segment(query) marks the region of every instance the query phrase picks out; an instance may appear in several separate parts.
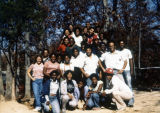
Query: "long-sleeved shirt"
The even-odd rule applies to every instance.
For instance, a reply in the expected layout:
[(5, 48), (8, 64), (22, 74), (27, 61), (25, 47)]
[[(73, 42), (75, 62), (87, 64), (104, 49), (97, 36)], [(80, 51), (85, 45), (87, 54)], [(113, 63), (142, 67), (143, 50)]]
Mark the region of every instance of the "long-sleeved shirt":
[(109, 83), (109, 87), (110, 85), (111, 89), (106, 89), (105, 92), (106, 94), (110, 94), (114, 92), (115, 91), (125, 92), (129, 94), (133, 95), (132, 92), (128, 86), (115, 75), (115, 77), (114, 75)]
[[(75, 88), (74, 89), (74, 93), (73, 94), (77, 101), (79, 99), (80, 93), (78, 87), (78, 86), (75, 80), (72, 80), (73, 83)], [(61, 82), (61, 95), (67, 95), (67, 80), (65, 80)]]

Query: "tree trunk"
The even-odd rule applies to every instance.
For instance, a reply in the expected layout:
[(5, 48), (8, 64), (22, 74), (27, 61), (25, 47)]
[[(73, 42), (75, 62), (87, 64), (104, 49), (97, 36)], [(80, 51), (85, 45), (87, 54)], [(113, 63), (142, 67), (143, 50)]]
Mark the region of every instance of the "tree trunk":
[(108, 0), (103, 0), (104, 10), (105, 15), (104, 13), (105, 19), (105, 24), (103, 28), (105, 32), (108, 30), (109, 22), (109, 18), (108, 11), (109, 13), (108, 4)]
[(11, 85), (12, 89), (12, 93), (11, 98), (12, 100), (16, 100), (16, 96), (15, 93), (16, 89), (15, 84), (15, 76), (11, 76), (12, 78), (12, 87)]
[(12, 98), (12, 77), (10, 68), (9, 64), (7, 64), (7, 68), (6, 77), (6, 90), (5, 99), (7, 100), (11, 100)]
[(4, 98), (4, 89), (3, 85), (2, 72), (2, 63), (1, 50), (0, 53), (0, 100), (1, 102)]
[[(25, 98), (30, 98), (31, 96), (30, 90), (31, 92), (30, 88), (31, 90), (30, 85), (30, 79), (27, 74), (27, 70), (30, 64), (29, 59), (27, 53), (27, 51), (25, 54), (25, 68), (26, 72), (25, 79)], [(26, 40), (29, 41), (29, 32), (26, 32), (25, 37)], [(26, 42), (26, 46), (25, 44), (26, 47), (26, 51), (27, 50), (28, 45)]]

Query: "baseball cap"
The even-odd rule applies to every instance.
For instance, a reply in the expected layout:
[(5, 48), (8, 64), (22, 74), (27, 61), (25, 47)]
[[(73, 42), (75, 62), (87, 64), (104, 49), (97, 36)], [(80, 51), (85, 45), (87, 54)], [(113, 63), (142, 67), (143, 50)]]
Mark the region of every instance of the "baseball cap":
[(113, 69), (111, 68), (106, 68), (105, 74), (106, 73), (111, 75), (115, 74), (113, 72)]

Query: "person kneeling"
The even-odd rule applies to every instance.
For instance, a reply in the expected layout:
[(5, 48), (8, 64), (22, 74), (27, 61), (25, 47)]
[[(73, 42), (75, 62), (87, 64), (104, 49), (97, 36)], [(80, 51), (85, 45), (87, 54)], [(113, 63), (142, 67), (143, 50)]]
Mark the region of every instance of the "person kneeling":
[(126, 108), (126, 104), (125, 104), (124, 100), (130, 100), (133, 96), (133, 94), (129, 87), (122, 81), (116, 76), (113, 76), (113, 69), (109, 68), (107, 68), (106, 72), (107, 74), (108, 72), (107, 77), (109, 81), (109, 87), (110, 85), (111, 89), (105, 89), (102, 94), (104, 96), (107, 94), (112, 94), (112, 101), (115, 102), (118, 110), (124, 110)]
[(65, 113), (66, 111), (66, 106), (68, 102), (69, 107), (75, 108), (77, 107), (80, 94), (78, 87), (78, 86), (75, 80), (72, 79), (73, 73), (73, 71), (69, 70), (64, 73), (64, 77), (67, 79), (61, 82), (61, 89), (62, 105), (62, 113)]
[(98, 78), (97, 74), (91, 74), (91, 77), (92, 83), (88, 88), (88, 92), (86, 96), (87, 97), (86, 104), (84, 106), (84, 110), (86, 106), (87, 108), (97, 110), (95, 109), (100, 109), (100, 104), (99, 106), (100, 102), (100, 94), (103, 89), (103, 83), (100, 79), (99, 81)]
[(44, 82), (43, 87), (43, 92), (42, 92), (44, 96), (44, 99), (42, 96), (42, 101), (43, 101), (42, 105), (43, 105), (45, 113), (46, 112), (50, 112), (48, 111), (52, 110), (52, 113), (60, 113), (60, 107), (58, 99), (59, 87), (59, 83), (57, 79), (57, 77), (59, 74), (57, 70), (55, 70), (51, 72), (50, 75), (50, 79), (48, 79), (48, 80)]

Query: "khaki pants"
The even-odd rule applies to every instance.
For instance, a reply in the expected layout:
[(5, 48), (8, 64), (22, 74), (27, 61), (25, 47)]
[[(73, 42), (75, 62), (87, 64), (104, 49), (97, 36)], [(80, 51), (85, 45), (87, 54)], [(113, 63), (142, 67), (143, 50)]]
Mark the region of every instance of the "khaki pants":
[(66, 110), (64, 109), (66, 109), (66, 105), (69, 101), (69, 106), (74, 107), (76, 107), (78, 103), (76, 99), (73, 97), (73, 99), (71, 101), (68, 95), (63, 95), (62, 98), (62, 109)]
[(124, 101), (125, 100), (129, 100), (133, 97), (132, 93), (127, 92), (113, 91), (112, 96), (113, 94), (113, 99), (112, 97), (113, 102), (115, 102), (118, 110), (119, 109), (126, 107), (126, 105)]

